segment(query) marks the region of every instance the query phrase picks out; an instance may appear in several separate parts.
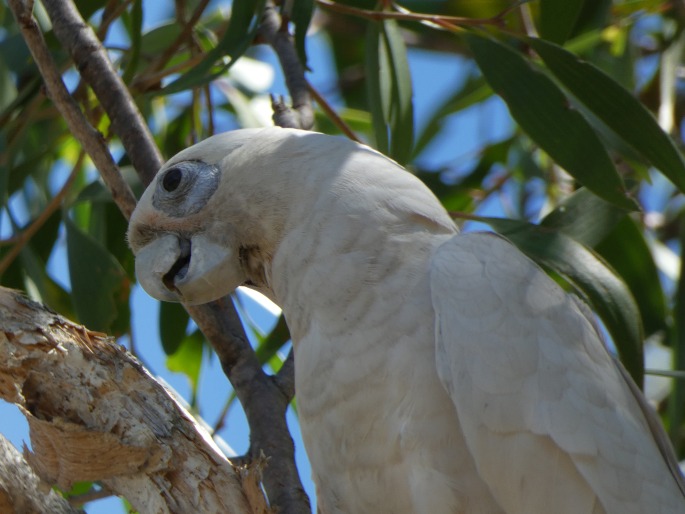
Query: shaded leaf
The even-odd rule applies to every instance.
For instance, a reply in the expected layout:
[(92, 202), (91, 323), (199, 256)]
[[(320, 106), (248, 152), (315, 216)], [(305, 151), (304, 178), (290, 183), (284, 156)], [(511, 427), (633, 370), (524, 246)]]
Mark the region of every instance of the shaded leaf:
[(509, 47), (488, 37), (471, 34), (466, 37), (476, 60), (486, 79), (493, 89), (506, 102), (513, 117), (518, 123), (540, 147), (582, 184), (602, 198), (623, 208), (631, 210), (636, 208), (636, 203), (627, 196), (622, 181), (601, 141), (590, 125), (578, 111), (572, 108), (568, 100), (554, 83), (521, 55)]
[(166, 366), (171, 371), (182, 373), (187, 376), (191, 384), (192, 392), (192, 398), (190, 404), (194, 407), (196, 404), (197, 390), (199, 382), (200, 371), (202, 366), (202, 360), (204, 345), (204, 338), (199, 330), (196, 330), (189, 335), (184, 337), (177, 349), (173, 354), (168, 356), (166, 360)]
[(562, 44), (569, 38), (572, 33), (576, 23), (585, 3), (585, 0), (540, 0), (540, 15), (539, 28), (541, 37), (556, 43)]
[(611, 233), (596, 247), (596, 251), (616, 270), (629, 287), (638, 305), (646, 334), (648, 336), (666, 328), (667, 313), (664, 294), (653, 257), (642, 232), (634, 220), (626, 216)]
[(261, 340), (256, 350), (256, 354), (258, 359), (261, 364), (267, 363), (291, 338), (284, 316), (281, 313), (276, 324), (269, 334)]
[(401, 163), (406, 163), (411, 156), (413, 145), (413, 107), (411, 78), (406, 55), (406, 49), (397, 24), (394, 20), (386, 20), (369, 23), (367, 34), (366, 70), (369, 101), (377, 149)]
[(174, 354), (179, 348), (186, 335), (189, 319), (189, 315), (183, 306), (179, 303), (161, 302), (159, 314), (159, 332), (165, 354), (170, 355)]
[(376, 149), (385, 154), (389, 154), (389, 133), (386, 121), (389, 110), (390, 94), (388, 72), (389, 66), (386, 47), (382, 43), (380, 22), (370, 22), (367, 27), (366, 42), (367, 51), (365, 55), (366, 80), (368, 100), (375, 140)]
[(626, 217), (625, 211), (605, 201), (591, 193), (586, 188), (581, 188), (566, 199), (556, 208), (540, 221), (540, 225), (546, 228), (560, 230), (577, 241), (589, 247), (594, 247), (602, 241), (613, 231), (620, 220)]
[(296, 49), (298, 53), (301, 62), (304, 69), (307, 69), (307, 64), (306, 47), (305, 45), (307, 32), (310, 24), (313, 12), (314, 4), (313, 0), (294, 0), (291, 15), (291, 19), (295, 26), (294, 40)]
[(129, 23), (126, 24), (131, 42), (131, 46), (128, 58), (128, 62), (123, 74), (122, 78), (125, 83), (129, 83), (135, 74), (139, 63), (142, 39), (143, 9), (142, 0), (134, 0), (129, 17), (125, 12), (122, 18), (129, 18)]
[(621, 278), (607, 264), (603, 259), (586, 247), (560, 232), (520, 221), (495, 218), (484, 218), (478, 217), (475, 219), (486, 223), (505, 236), (529, 257), (545, 268), (553, 270), (566, 279), (588, 298), (593, 308), (600, 317), (611, 335), (622, 362), (638, 385), (643, 383), (644, 366), (642, 345), (643, 334), (639, 311), (631, 292)]
[(90, 236), (80, 230), (67, 215), (63, 217), (66, 230), (68, 263), (74, 306), (79, 321), (93, 330), (111, 333), (112, 326), (118, 316), (128, 316), (128, 296), (130, 283), (126, 274), (116, 259), (100, 244)]
[[(673, 350), (673, 361), (674, 369), (680, 371), (685, 370), (685, 260), (681, 259), (680, 273), (677, 285), (673, 315), (674, 325), (672, 333), (671, 345)], [(685, 381), (678, 380), (673, 382), (673, 389), (668, 404), (670, 426), (669, 434), (678, 456), (683, 449), (682, 426), (685, 416)], [(685, 248), (685, 224), (681, 215), (679, 240), (681, 248)]]
[(583, 61), (573, 54), (551, 43), (530, 37), (527, 41), (543, 60), (550, 70), (565, 87), (611, 129), (672, 181), (681, 191), (685, 191), (685, 160), (673, 141), (659, 126), (655, 118), (634, 96), (611, 77), (590, 63)]
[[(234, 0), (230, 20), (222, 38), (214, 49), (209, 52), (201, 62), (176, 80), (162, 89), (161, 94), (169, 94), (206, 84), (224, 73), (249, 47), (253, 40), (259, 27), (259, 22), (265, 7), (266, 0)], [(220, 65), (219, 70), (213, 70), (218, 61), (228, 55), (231, 59)]]

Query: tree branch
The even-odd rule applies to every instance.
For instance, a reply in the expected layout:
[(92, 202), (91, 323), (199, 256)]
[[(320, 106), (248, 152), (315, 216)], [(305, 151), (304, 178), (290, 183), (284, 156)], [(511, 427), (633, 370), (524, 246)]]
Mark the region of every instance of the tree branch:
[(136, 201), (132, 192), (124, 180), (116, 164), (113, 160), (102, 135), (89, 124), (75, 101), (70, 95), (52, 58), (38, 26), (32, 14), (32, 4), (22, 0), (9, 0), (9, 5), (21, 30), (23, 36), (44, 79), (47, 92), (64, 118), (70, 130), (81, 143), (99, 171), (104, 181), (111, 192), (114, 200), (127, 220), (135, 207)]
[(269, 5), (265, 9), (262, 21), (258, 31), (258, 36), (271, 46), (277, 55), (283, 71), (286, 84), (292, 99), (292, 108), (288, 107), (282, 99), (277, 100), (272, 97), (273, 116), (274, 122), (277, 126), (302, 129), (307, 130), (311, 129), (314, 123), (314, 116), (303, 68), (287, 29), (287, 24), (283, 24), (275, 8)]
[(200, 512), (230, 512), (246, 514), (251, 511), (239, 476), (205, 431), (133, 357), (111, 339), (73, 323), (8, 289), (0, 288), (0, 363), (0, 397), (20, 406), (29, 423), (33, 452), (27, 452), (26, 459), (37, 474), (45, 481), (67, 490), (76, 481), (100, 481), (113, 493), (126, 497), (139, 512), (177, 513)]
[[(279, 512), (292, 514), (310, 512), (309, 501), (300, 481), (294, 458), (294, 446), (287, 427), (285, 414), (294, 393), (294, 387), (288, 387), (286, 382), (291, 381), (295, 373), (291, 366), (286, 367), (285, 374), (290, 374), (290, 378), (278, 380), (264, 373), (243, 331), (229, 296), (216, 302), (198, 307), (185, 307), (208, 339), (217, 343), (214, 347), (225, 373), (234, 387), (238, 398), (243, 406), (250, 428), (250, 447), (247, 461), (253, 461), (263, 455), (267, 456), (269, 462), (263, 473), (263, 480), (271, 505), (278, 505)], [(281, 382), (285, 382), (286, 386), (282, 387)], [(238, 332), (234, 327), (241, 327)]]
[(94, 91), (112, 123), (112, 128), (121, 140), (135, 169), (145, 184), (149, 183), (163, 163), (162, 155), (156, 145), (146, 143), (153, 140), (150, 131), (122, 80), (116, 72), (96, 34), (85, 22), (71, 0), (43, 0), (43, 4), (51, 19), (55, 35), (73, 58), (81, 75)]

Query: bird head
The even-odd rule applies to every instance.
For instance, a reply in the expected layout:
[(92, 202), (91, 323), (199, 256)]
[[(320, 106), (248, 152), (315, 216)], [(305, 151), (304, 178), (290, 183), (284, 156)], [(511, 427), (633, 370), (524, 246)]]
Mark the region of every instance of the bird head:
[[(315, 252), (330, 265), (333, 258), (359, 249), (363, 241), (372, 243), (398, 231), (432, 231), (452, 234), (454, 225), (433, 195), (422, 183), (395, 163), (373, 150), (344, 138), (291, 129), (268, 128), (238, 130), (213, 136), (177, 154), (165, 164), (145, 191), (131, 217), (127, 237), (136, 259), (136, 274), (141, 285), (150, 295), (160, 300), (199, 304), (218, 299), (241, 285), (251, 286), (279, 303), (272, 288), (271, 265), (275, 257), (311, 264)], [(326, 233), (323, 239), (316, 235)]]
[(258, 254), (269, 246), (264, 239), (264, 228), (277, 225), (264, 217), (247, 215), (251, 211), (256, 211), (260, 208), (247, 193), (253, 190), (243, 172), (254, 166), (254, 152), (244, 151), (244, 147), (253, 141), (259, 130), (239, 130), (214, 136), (180, 152), (163, 166), (145, 191), (131, 217), (127, 235), (130, 246), (136, 258), (136, 276), (147, 293), (160, 300), (201, 304), (220, 298), (242, 284), (262, 280)]

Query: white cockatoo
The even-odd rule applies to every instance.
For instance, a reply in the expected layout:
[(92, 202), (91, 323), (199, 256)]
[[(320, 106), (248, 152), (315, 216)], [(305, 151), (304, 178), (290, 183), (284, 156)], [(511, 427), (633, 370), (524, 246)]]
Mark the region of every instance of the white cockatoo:
[(605, 348), (587, 310), (504, 238), (488, 233), (461, 234), (436, 197), (418, 179), (376, 151), (338, 137), (280, 128), (242, 130), (216, 135), (179, 153), (165, 164), (142, 197), (130, 221), (128, 238), (136, 259), (136, 274), (145, 291), (161, 300), (198, 304), (218, 299), (243, 284), (259, 290), (281, 306), (292, 335), (295, 357), (295, 380), (302, 434), (312, 468), (321, 513), (518, 514), (685, 514), (685, 492), (670, 446), (638, 390)]

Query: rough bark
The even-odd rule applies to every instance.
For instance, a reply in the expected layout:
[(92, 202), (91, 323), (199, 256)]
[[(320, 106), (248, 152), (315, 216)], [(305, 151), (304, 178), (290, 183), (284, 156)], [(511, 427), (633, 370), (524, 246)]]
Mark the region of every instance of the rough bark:
[(7, 514), (40, 514), (44, 513), (59, 514), (78, 514), (84, 512), (73, 507), (35, 474), (27, 462), (10, 442), (0, 435), (0, 512)]
[(63, 318), (12, 290), (0, 288), (0, 397), (18, 405), (28, 420), (33, 452), (26, 452), (26, 459), (38, 476), (47, 483), (67, 489), (76, 481), (98, 481), (115, 494), (125, 496), (140, 513), (229, 513), (269, 512), (257, 484), (258, 470), (249, 469), (238, 472), (216, 446), (209, 436), (173, 398), (125, 349), (103, 334), (92, 332)]

